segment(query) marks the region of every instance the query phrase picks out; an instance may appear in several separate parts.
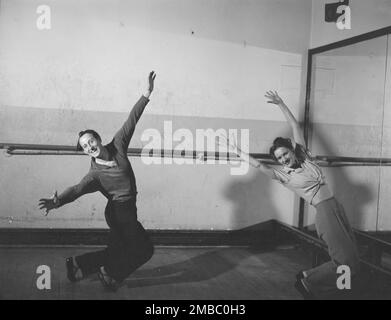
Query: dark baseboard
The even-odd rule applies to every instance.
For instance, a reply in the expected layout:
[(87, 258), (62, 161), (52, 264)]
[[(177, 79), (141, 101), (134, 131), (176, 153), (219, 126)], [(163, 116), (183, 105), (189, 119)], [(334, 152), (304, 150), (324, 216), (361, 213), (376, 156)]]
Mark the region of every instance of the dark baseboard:
[[(238, 230), (147, 230), (152, 240), (155, 245), (182, 246), (260, 246), (280, 244), (296, 242), (303, 234), (308, 241), (307, 235), (311, 235), (315, 240), (312, 244), (319, 245), (316, 233), (305, 230), (301, 233), (298, 229), (286, 225), (275, 220), (271, 220)], [(106, 245), (108, 238), (108, 229), (58, 229), (36, 228), (0, 228), (0, 245)], [(391, 232), (385, 231), (383, 232), (369, 232), (365, 234), (391, 243)], [(361, 238), (364, 233), (361, 231)], [(288, 230), (292, 232), (285, 232)]]
[[(256, 246), (272, 245), (277, 242), (276, 231), (276, 224), (275, 220), (270, 220), (250, 227), (238, 230), (147, 230), (152, 240), (155, 245), (182, 246)], [(108, 238), (108, 229), (47, 229), (25, 228), (21, 229), (9, 228), (0, 228), (0, 245), (102, 245), (106, 245)]]

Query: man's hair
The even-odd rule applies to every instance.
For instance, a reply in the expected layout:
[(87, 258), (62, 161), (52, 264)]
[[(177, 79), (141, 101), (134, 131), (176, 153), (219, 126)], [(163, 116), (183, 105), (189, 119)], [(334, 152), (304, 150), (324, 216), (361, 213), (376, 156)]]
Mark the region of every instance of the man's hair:
[(292, 151), (294, 151), (294, 149), (291, 140), (288, 138), (277, 137), (273, 142), (273, 144), (270, 148), (269, 153), (273, 159), (277, 161), (277, 158), (276, 158), (274, 153), (278, 148), (283, 147), (284, 147)]
[(81, 136), (88, 133), (93, 135), (93, 137), (94, 137), (101, 142), (102, 141), (100, 136), (96, 131), (91, 129), (86, 129), (88, 130), (81, 131), (79, 132), (78, 137), (76, 148), (77, 151), (82, 151), (83, 149), (81, 145), (80, 144), (79, 140)]

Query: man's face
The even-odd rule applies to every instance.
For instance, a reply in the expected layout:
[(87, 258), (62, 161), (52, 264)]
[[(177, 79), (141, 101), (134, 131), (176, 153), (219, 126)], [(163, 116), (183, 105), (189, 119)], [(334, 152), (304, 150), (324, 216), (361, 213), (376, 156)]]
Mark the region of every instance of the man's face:
[(91, 133), (86, 133), (79, 138), (79, 143), (82, 148), (83, 148), (83, 152), (88, 155), (95, 158), (98, 157), (102, 149), (102, 145), (100, 140), (96, 139)]
[(297, 163), (297, 159), (293, 151), (289, 149), (284, 147), (280, 147), (274, 151), (274, 154), (278, 162), (284, 166), (291, 168), (292, 167)]

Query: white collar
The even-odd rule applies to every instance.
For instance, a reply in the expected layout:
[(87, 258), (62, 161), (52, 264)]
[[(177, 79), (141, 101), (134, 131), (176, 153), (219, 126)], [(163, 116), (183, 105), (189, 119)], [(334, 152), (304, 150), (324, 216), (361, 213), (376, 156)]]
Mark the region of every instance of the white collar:
[(99, 164), (104, 165), (110, 167), (116, 167), (117, 165), (118, 164), (114, 161), (107, 161), (97, 158), (95, 158), (95, 162)]
[(284, 171), (289, 174), (292, 172), (300, 172), (304, 170), (302, 166), (301, 166), (297, 168), (291, 168), (283, 166), (283, 171)]

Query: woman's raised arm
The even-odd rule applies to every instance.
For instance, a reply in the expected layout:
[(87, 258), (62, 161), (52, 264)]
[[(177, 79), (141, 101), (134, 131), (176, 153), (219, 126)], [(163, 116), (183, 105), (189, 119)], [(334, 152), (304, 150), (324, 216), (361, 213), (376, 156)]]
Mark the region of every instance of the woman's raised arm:
[(299, 124), (289, 109), (281, 98), (276, 91), (268, 91), (265, 96), (265, 97), (270, 100), (266, 102), (270, 103), (275, 104), (279, 106), (279, 107), (283, 113), (287, 121), (291, 127), (293, 132), (293, 136), (295, 143), (297, 143), (305, 147), (306, 147), (305, 142), (302, 131)]

